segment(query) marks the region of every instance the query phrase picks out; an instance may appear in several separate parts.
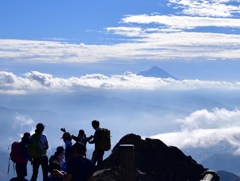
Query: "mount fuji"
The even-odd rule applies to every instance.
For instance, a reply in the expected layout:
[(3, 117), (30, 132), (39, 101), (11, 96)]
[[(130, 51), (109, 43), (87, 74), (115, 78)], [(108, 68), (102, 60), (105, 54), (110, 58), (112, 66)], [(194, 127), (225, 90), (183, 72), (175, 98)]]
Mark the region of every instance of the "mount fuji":
[(167, 72), (157, 66), (151, 66), (149, 67), (148, 67), (144, 69), (137, 73), (137, 75), (140, 75), (146, 77), (152, 77), (163, 78), (167, 78), (178, 79)]

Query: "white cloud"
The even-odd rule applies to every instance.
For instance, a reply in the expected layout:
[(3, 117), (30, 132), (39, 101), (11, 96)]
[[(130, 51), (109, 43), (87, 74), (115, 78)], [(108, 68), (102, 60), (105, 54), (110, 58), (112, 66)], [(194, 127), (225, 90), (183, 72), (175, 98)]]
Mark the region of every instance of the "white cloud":
[[(44, 41), (0, 40), (0, 59), (13, 63), (17, 62), (26, 63), (85, 63), (110, 60), (135, 61), (146, 59), (147, 60), (158, 60), (181, 59), (181, 60), (202, 59), (240, 59), (239, 47), (240, 45), (240, 35), (236, 34), (205, 33), (195, 32), (188, 32), (174, 31), (166, 33), (161, 31), (161, 28), (159, 31), (147, 29), (135, 32), (128, 31), (116, 28), (108, 28), (114, 33), (132, 37), (133, 36), (138, 36), (131, 40), (125, 40), (128, 42), (110, 45), (92, 45), (76, 44), (57, 42)], [(197, 26), (192, 24), (187, 26), (191, 27)], [(240, 22), (236, 22), (235, 25), (239, 25)]]
[(17, 76), (12, 73), (8, 72), (0, 72), (0, 93), (5, 94), (9, 94), (22, 93), (26, 94), (36, 92), (75, 92), (81, 90), (97, 89), (99, 90), (103, 89), (124, 90), (181, 90), (208, 89), (223, 89), (227, 90), (236, 89), (240, 89), (240, 82), (209, 81), (193, 80), (175, 80), (170, 78), (166, 79), (151, 77), (147, 77), (139, 76), (130, 72), (127, 72), (123, 75), (117, 75), (107, 76), (100, 74), (88, 74), (84, 76), (78, 77), (63, 78), (55, 77), (49, 74), (41, 73), (36, 71), (32, 71), (27, 73), (22, 77)]
[(176, 120), (176, 124), (181, 124), (182, 130), (178, 132), (160, 134), (158, 135), (152, 136), (152, 138), (156, 138), (161, 140), (165, 142), (166, 144), (171, 145), (178, 146), (179, 148), (198, 147), (207, 147), (215, 145), (223, 141), (227, 141), (232, 145), (238, 147), (240, 146), (240, 125), (239, 120), (240, 114), (240, 110), (236, 109), (237, 110), (233, 110), (219, 109), (217, 108), (211, 111), (203, 110), (199, 110), (194, 112), (188, 116), (183, 119)]
[[(0, 39), (0, 60), (15, 62), (34, 63), (85, 63), (112, 60), (110, 61), (121, 60), (125, 61), (134, 60), (164, 60), (179, 59), (183, 60), (200, 59), (240, 59), (239, 45), (240, 43), (240, 35), (233, 32), (240, 29), (240, 19), (232, 14), (239, 14), (240, 8), (236, 1), (224, 0), (212, 0), (208, 1), (200, 0), (169, 0), (169, 6), (182, 10), (181, 16), (175, 15), (144, 14), (136, 15), (128, 15), (121, 19), (121, 26), (112, 27), (110, 26), (104, 29), (109, 33), (122, 36), (121, 42), (110, 44), (75, 44), (59, 41), (38, 41), (22, 40)], [(207, 31), (203, 28), (208, 28)], [(216, 31), (224, 33), (217, 33)]]
[(175, 6), (175, 8), (179, 9), (183, 9), (182, 13), (185, 14), (196, 16), (205, 16), (224, 17), (230, 17), (234, 15), (232, 14), (239, 13), (240, 11), (240, 7), (237, 5), (235, 4), (234, 6), (234, 2), (239, 2), (236, 0), (207, 0), (209, 1), (201, 0), (169, 0), (170, 4), (168, 5), (172, 6), (171, 5)]
[(19, 126), (21, 128), (27, 126), (33, 126), (34, 121), (28, 116), (20, 114), (17, 114), (14, 119), (13, 126), (13, 128), (18, 128), (19, 130)]
[(211, 27), (209, 26), (218, 27), (225, 27), (240, 28), (240, 24), (239, 23), (240, 21), (237, 17), (236, 19), (232, 18), (219, 18), (201, 17), (181, 16), (177, 16), (171, 15), (173, 16), (163, 15), (151, 15), (144, 14), (140, 15), (130, 15), (122, 19), (122, 23), (129, 23), (146, 24), (150, 24), (152, 23), (161, 25), (167, 27), (171, 29), (193, 29), (199, 27)]

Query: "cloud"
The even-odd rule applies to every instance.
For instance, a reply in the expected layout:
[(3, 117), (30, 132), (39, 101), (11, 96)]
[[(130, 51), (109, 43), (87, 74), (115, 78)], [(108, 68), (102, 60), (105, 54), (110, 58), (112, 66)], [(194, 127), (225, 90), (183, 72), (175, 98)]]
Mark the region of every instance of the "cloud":
[(205, 59), (210, 60), (215, 59), (240, 59), (240, 52), (239, 48), (240, 40), (240, 36), (237, 32), (240, 27), (240, 20), (237, 15), (239, 15), (240, 9), (237, 1), (223, 0), (212, 0), (208, 1), (198, 0), (170, 0), (168, 6), (173, 8), (173, 13), (170, 15), (149, 14), (129, 15), (123, 17), (120, 21), (120, 25), (114, 27), (110, 26), (105, 28), (109, 40), (114, 38), (114, 42), (98, 44), (89, 44), (83, 43), (77, 44), (66, 42), (62, 39), (50, 41), (19, 40), (9, 39), (0, 39), (0, 60), (8, 61), (12, 63), (18, 62), (23, 63), (85, 63), (120, 60), (124, 61), (153, 60), (168, 60), (175, 59), (186, 60)]
[[(161, 28), (157, 29), (143, 29), (132, 32), (123, 28), (112, 27), (106, 29), (114, 34), (120, 34), (128, 37), (137, 36), (132, 39), (125, 39), (126, 42), (110, 45), (95, 45), (75, 44), (59, 42), (22, 40), (0, 40), (0, 59), (10, 63), (29, 63), (33, 64), (54, 63), (86, 63), (117, 60), (126, 61), (151, 60), (165, 60), (178, 59), (182, 60), (209, 59), (240, 59), (240, 51), (238, 47), (240, 46), (240, 35), (236, 34), (207, 33), (195, 32), (168, 31), (168, 33), (164, 32), (163, 33)], [(192, 24), (187, 26), (191, 27), (197, 26)], [(240, 25), (238, 21), (235, 25)], [(177, 24), (175, 28), (179, 28)]]
[[(163, 27), (167, 27), (171, 29), (192, 29), (200, 27), (223, 27), (240, 28), (240, 24), (239, 23), (240, 21), (237, 17), (236, 19), (232, 18), (221, 18), (201, 17), (182, 16), (178, 16), (170, 15), (172, 16), (166, 15), (152, 15), (143, 14), (139, 15), (131, 15), (127, 16), (120, 21), (123, 23), (125, 23), (150, 24), (152, 23), (162, 25)], [(124, 30), (127, 28), (121, 28)]]
[(26, 126), (30, 127), (28, 126), (33, 126), (34, 122), (34, 120), (28, 116), (20, 114), (17, 114), (14, 119), (13, 126), (13, 128), (18, 128), (18, 130), (20, 126), (21, 128)]
[(48, 93), (59, 92), (76, 92), (80, 90), (86, 91), (91, 90), (184, 90), (207, 89), (239, 90), (240, 86), (240, 82), (211, 81), (191, 80), (176, 80), (170, 78), (166, 79), (151, 77), (147, 77), (139, 76), (130, 72), (126, 72), (125, 74), (121, 75), (117, 75), (107, 76), (100, 74), (88, 74), (84, 76), (78, 77), (63, 78), (55, 77), (51, 74), (47, 74), (34, 71), (26, 73), (21, 77), (17, 76), (10, 72), (5, 72), (1, 71), (0, 74), (0, 94), (26, 94), (35, 92), (36, 93), (44, 92)]
[(177, 146), (180, 148), (197, 147), (209, 147), (217, 144), (221, 142), (226, 141), (232, 145), (238, 147), (240, 146), (240, 122), (239, 124), (240, 110), (238, 109), (234, 110), (220, 109), (216, 108), (211, 111), (205, 110), (198, 110), (183, 119), (179, 119), (174, 122), (179, 125), (183, 128), (178, 132), (166, 133), (153, 136), (151, 137), (154, 138), (160, 139), (167, 144)]
[(238, 4), (235, 4), (233, 3), (238, 1), (234, 0), (210, 0), (206, 1), (202, 0), (170, 0), (169, 6), (173, 6), (178, 9), (182, 9), (182, 13), (194, 16), (203, 16), (222, 17), (230, 17), (234, 15), (235, 14), (240, 12), (240, 8)]

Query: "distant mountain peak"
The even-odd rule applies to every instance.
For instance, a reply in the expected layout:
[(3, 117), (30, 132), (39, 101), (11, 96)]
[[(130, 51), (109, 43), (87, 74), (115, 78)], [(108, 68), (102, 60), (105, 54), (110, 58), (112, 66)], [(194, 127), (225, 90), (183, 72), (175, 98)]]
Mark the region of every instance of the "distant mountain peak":
[(150, 66), (146, 68), (137, 73), (137, 75), (140, 75), (146, 77), (151, 77), (164, 78), (168, 78), (177, 79), (177, 78), (173, 76), (164, 70), (157, 66)]

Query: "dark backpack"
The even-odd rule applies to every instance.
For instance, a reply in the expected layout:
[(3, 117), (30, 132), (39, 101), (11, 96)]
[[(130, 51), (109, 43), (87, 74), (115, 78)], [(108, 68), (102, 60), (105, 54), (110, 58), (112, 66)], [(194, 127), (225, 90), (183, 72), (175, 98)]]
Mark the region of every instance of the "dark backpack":
[(36, 134), (33, 134), (30, 139), (30, 141), (28, 145), (28, 154), (30, 158), (36, 158), (40, 157), (45, 154), (46, 154), (46, 149), (42, 148), (44, 149), (41, 148), (44, 147), (43, 144), (40, 139), (40, 135)]
[(101, 140), (99, 144), (98, 145), (99, 149), (106, 151), (110, 150), (111, 146), (111, 137), (110, 130), (109, 130), (105, 128), (100, 128), (101, 134)]
[(20, 142), (16, 141), (12, 143), (11, 147), (10, 158), (14, 163), (18, 162), (19, 163), (26, 163), (27, 161), (27, 159), (23, 157), (23, 150), (22, 150)]

